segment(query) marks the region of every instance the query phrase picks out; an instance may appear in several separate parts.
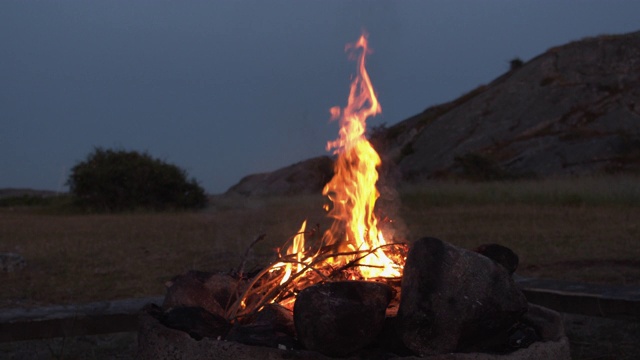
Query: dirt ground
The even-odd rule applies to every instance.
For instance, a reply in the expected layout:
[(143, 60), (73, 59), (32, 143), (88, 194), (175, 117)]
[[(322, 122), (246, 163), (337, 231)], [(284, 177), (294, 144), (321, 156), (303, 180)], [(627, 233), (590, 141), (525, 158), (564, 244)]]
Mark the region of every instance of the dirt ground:
[[(563, 314), (566, 333), (570, 340), (572, 359), (577, 360), (637, 360), (640, 356), (640, 321), (617, 320), (568, 314)], [(137, 334), (129, 332), (104, 335), (86, 336), (8, 343), (0, 344), (0, 358), (10, 360), (31, 360), (58, 359), (73, 360), (77, 359), (116, 360), (136, 360)]]
[(610, 319), (597, 317), (591, 317), (569, 314), (563, 314), (565, 329), (571, 344), (571, 353), (573, 359), (596, 360), (634, 360), (640, 358), (640, 320), (635, 321)]

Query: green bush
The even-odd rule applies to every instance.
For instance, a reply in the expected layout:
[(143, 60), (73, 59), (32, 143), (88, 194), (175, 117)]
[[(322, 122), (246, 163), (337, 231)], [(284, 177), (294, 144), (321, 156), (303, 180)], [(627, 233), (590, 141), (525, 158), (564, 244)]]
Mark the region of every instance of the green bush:
[(521, 59), (517, 57), (510, 60), (510, 70), (512, 71), (521, 68), (524, 64), (523, 60), (521, 60)]
[(153, 158), (146, 153), (139, 153), (135, 151), (113, 150), (96, 148), (86, 159), (73, 167), (67, 183), (78, 204), (85, 208), (100, 211), (120, 211), (137, 209), (141, 208), (158, 210), (202, 208), (206, 205), (207, 199), (204, 191), (195, 180), (187, 180), (186, 173), (182, 169)]

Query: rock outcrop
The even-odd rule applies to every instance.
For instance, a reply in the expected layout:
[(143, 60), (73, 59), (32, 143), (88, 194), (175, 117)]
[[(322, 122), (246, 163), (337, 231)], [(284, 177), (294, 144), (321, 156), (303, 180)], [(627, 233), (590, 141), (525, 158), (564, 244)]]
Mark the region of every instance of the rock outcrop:
[[(387, 128), (379, 128), (371, 135), (371, 140), (383, 159), (383, 165), (394, 167), (401, 181), (416, 182), (431, 178), (459, 176), (483, 180), (564, 175), (582, 175), (606, 172), (635, 172), (640, 170), (640, 32), (621, 35), (608, 35), (585, 39), (553, 48), (530, 60), (517, 66), (487, 85), (481, 86), (451, 102), (428, 108), (424, 112)], [(228, 191), (247, 195), (290, 194), (313, 191), (323, 188), (319, 181), (329, 181), (330, 159), (325, 157), (308, 160), (271, 173), (247, 177)]]
[(249, 175), (241, 179), (239, 183), (231, 187), (226, 194), (253, 195), (261, 196), (264, 195), (284, 195), (320, 193), (325, 184), (330, 180), (333, 175), (333, 162), (331, 158), (327, 156), (322, 156), (303, 161), (275, 171), (270, 173), (265, 173)]
[(417, 180), (451, 174), (462, 174), (483, 178), (585, 174), (639, 170), (640, 164), (640, 32), (625, 35), (591, 38), (554, 48), (514, 69), (487, 85), (477, 89), (446, 106), (427, 110), (409, 124), (397, 124), (405, 130), (399, 132), (397, 127), (389, 128), (390, 132), (400, 134), (385, 153), (398, 165), (404, 180)]

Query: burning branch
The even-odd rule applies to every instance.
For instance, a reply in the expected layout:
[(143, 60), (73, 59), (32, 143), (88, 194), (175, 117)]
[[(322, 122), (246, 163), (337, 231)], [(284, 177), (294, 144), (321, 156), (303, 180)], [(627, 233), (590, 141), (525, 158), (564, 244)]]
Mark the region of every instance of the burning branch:
[[(353, 280), (360, 279), (351, 269), (362, 267), (375, 267), (375, 265), (358, 263), (363, 259), (385, 249), (395, 248), (395, 253), (406, 253), (407, 245), (403, 243), (382, 244), (374, 249), (336, 252), (331, 246), (320, 246), (310, 262), (298, 261), (297, 254), (279, 255), (277, 260), (262, 270), (248, 282), (244, 291), (232, 305), (226, 307), (226, 318), (232, 321), (251, 316), (269, 303), (278, 303), (289, 308), (298, 292), (308, 286), (318, 283), (349, 279)], [(284, 264), (301, 265), (301, 269), (289, 275), (288, 280), (281, 282), (285, 275), (283, 268)], [(337, 258), (351, 258), (343, 265), (337, 268), (327, 261)], [(396, 279), (396, 277), (384, 278), (388, 280)], [(310, 276), (309, 272), (315, 274)]]

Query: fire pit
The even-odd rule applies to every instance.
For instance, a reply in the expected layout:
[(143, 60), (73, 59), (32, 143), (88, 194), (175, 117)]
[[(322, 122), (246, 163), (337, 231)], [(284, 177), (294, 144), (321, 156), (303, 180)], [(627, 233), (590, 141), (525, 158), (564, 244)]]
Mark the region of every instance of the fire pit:
[(247, 321), (232, 323), (220, 315), (221, 303), (232, 302), (238, 283), (251, 283), (250, 279), (239, 280), (227, 274), (189, 272), (175, 278), (169, 288), (162, 307), (150, 305), (142, 312), (139, 335), (139, 358), (144, 359), (324, 359), (336, 357), (366, 359), (421, 358), (435, 359), (570, 359), (569, 346), (559, 314), (547, 309), (529, 304), (512, 280), (509, 270), (499, 262), (505, 260), (504, 256), (493, 256), (509, 250), (497, 245), (481, 247), (493, 259), (477, 252), (461, 249), (434, 238), (424, 238), (415, 242), (409, 252), (401, 285), (367, 281), (343, 281), (319, 283), (306, 288), (297, 295), (293, 311), (276, 304), (266, 305)]
[(456, 359), (531, 358), (569, 359), (568, 345), (558, 315), (542, 308), (530, 306), (511, 278), (519, 259), (510, 249), (492, 243), (473, 251), (462, 249), (435, 238), (422, 238), (408, 245), (381, 230), (381, 223), (374, 211), (379, 194), (376, 185), (380, 158), (365, 136), (366, 119), (381, 111), (365, 66), (365, 57), (368, 51), (367, 37), (363, 34), (356, 43), (346, 46), (356, 56), (358, 72), (352, 83), (347, 106), (331, 108), (332, 118), (340, 121), (339, 137), (326, 146), (335, 153), (334, 176), (322, 192), (332, 202), (326, 208), (333, 223), (323, 234), (317, 229), (306, 230), (306, 219), (298, 232), (278, 250), (276, 260), (259, 271), (247, 274), (242, 263), (234, 272), (222, 273), (189, 272), (170, 281), (163, 307), (150, 306), (143, 312), (139, 337), (140, 359), (244, 359), (265, 358), (324, 359), (328, 357), (389, 358), (418, 356), (437, 359)]
[[(289, 350), (267, 347), (246, 345), (238, 342), (219, 340), (211, 338), (204, 338), (198, 341), (182, 331), (169, 328), (163, 325), (151, 315), (144, 313), (141, 317), (138, 339), (139, 345), (138, 358), (142, 360), (162, 360), (166, 359), (203, 360), (207, 359), (230, 360), (260, 359), (327, 360), (332, 358), (317, 352), (302, 350)], [(527, 347), (508, 354), (472, 353), (455, 353), (427, 356), (422, 358), (436, 360), (509, 360), (570, 359), (569, 344), (564, 332), (559, 314), (542, 307), (531, 305), (527, 317), (531, 324), (539, 328), (543, 336), (541, 340)], [(402, 356), (389, 353), (370, 353), (368, 358), (366, 353), (346, 358), (349, 359), (420, 359), (416, 356)]]

